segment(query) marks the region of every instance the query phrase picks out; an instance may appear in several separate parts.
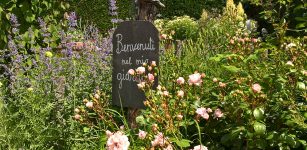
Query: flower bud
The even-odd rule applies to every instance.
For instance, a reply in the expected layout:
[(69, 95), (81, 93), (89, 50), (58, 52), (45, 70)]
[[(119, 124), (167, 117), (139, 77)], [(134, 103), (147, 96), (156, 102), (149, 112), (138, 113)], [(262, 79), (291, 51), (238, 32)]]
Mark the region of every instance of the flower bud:
[(178, 116), (177, 114), (177, 118), (180, 122), (182, 120), (183, 116), (184, 115), (179, 114)]
[(135, 74), (135, 71), (133, 69), (129, 69), (128, 74), (133, 75)]
[(95, 99), (99, 99), (101, 97), (97, 94), (95, 94), (94, 97)]
[(79, 120), (81, 119), (81, 116), (78, 114), (77, 113), (74, 117), (74, 119)]
[(177, 92), (177, 96), (180, 98), (183, 98), (184, 96), (184, 92), (181, 90)]
[(78, 114), (80, 111), (77, 107), (76, 109), (75, 107), (74, 112)]
[(87, 103), (88, 101), (89, 100), (85, 99), (84, 98), (83, 103)]
[(86, 108), (87, 107), (90, 109), (94, 108), (93, 107), (93, 102), (87, 102), (86, 104)]
[(151, 64), (152, 67), (156, 67), (157, 66), (156, 61), (152, 61)]

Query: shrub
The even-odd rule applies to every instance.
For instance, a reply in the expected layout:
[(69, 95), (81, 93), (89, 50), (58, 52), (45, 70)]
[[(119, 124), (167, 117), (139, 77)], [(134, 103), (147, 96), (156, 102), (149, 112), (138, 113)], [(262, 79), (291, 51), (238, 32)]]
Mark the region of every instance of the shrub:
[[(9, 60), (8, 63), (0, 64), (2, 69), (6, 72), (0, 76), (0, 80), (3, 84), (1, 91), (1, 117), (1, 124), (3, 128), (0, 129), (1, 136), (0, 141), (2, 141), (0, 145), (1, 149), (72, 149), (76, 147), (82, 147), (86, 149), (93, 149), (98, 143), (93, 144), (92, 139), (83, 138), (84, 135), (98, 136), (92, 132), (84, 132), (72, 119), (71, 115), (78, 104), (78, 99), (98, 88), (100, 88), (107, 92), (110, 92), (110, 78), (108, 75), (110, 71), (109, 55), (110, 51), (110, 38), (103, 38), (94, 26), (78, 26), (75, 14), (71, 13), (67, 16), (67, 20), (62, 22), (64, 26), (51, 24), (39, 18), (40, 29), (37, 33), (31, 28), (24, 34), (14, 31), (8, 37), (8, 49), (4, 50), (5, 54), (2, 58)], [(78, 141), (81, 137), (82, 141)], [(54, 41), (59, 40), (59, 42)]]

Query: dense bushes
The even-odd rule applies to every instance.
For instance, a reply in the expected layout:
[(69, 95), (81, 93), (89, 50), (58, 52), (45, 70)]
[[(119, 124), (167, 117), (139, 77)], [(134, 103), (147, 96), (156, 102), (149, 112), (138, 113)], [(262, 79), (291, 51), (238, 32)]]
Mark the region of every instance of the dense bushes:
[(15, 14), (19, 19), (19, 22), (21, 26), (19, 28), (20, 32), (23, 33), (31, 26), (38, 27), (37, 19), (40, 17), (50, 22), (57, 23), (62, 17), (63, 19), (63, 12), (69, 7), (69, 3), (65, 3), (68, 1), (46, 0), (33, 0), (29, 1), (21, 0), (12, 0), (14, 1), (6, 0), (1, 0), (0, 5), (0, 49), (4, 48), (4, 47), (8, 40), (6, 36), (9, 33), (11, 25), (10, 22), (10, 18), (11, 14)]
[[(76, 11), (80, 18), (82, 18), (83, 22), (93, 23), (97, 25), (98, 28), (105, 32), (112, 27), (112, 25), (111, 21), (112, 17), (110, 14), (109, 5), (110, 7), (110, 1), (108, 0), (86, 0), (80, 1), (76, 0), (72, 2), (72, 10)], [(126, 18), (131, 19), (133, 14), (134, 8), (133, 4), (131, 0), (118, 0), (116, 1), (116, 5), (118, 8), (118, 18), (125, 20)]]
[(172, 1), (166, 0), (162, 0), (166, 7), (165, 8), (161, 10), (162, 17), (165, 18), (170, 18), (174, 16), (180, 16), (187, 15), (197, 19), (199, 19), (203, 9), (205, 9), (209, 11), (213, 11), (220, 12), (225, 5), (226, 0), (170, 0)]

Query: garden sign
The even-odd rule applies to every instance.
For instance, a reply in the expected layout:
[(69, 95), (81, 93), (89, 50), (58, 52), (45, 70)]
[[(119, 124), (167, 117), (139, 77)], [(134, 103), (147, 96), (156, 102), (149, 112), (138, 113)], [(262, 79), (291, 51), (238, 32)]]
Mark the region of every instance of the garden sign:
[[(114, 105), (132, 108), (145, 108), (143, 102), (145, 99), (145, 95), (137, 86), (139, 79), (136, 78), (127, 73), (129, 69), (135, 69), (140, 66), (144, 63), (148, 64), (155, 60), (158, 65), (159, 55), (159, 42), (158, 31), (153, 24), (147, 21), (127, 21), (120, 23), (113, 35), (113, 62), (112, 85), (112, 101), (113, 105)], [(159, 84), (156, 79), (154, 85)]]

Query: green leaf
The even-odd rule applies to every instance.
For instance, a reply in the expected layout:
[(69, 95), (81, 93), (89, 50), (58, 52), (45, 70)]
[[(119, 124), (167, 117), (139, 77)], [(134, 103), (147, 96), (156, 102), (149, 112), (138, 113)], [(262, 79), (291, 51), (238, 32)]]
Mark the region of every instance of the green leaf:
[(185, 139), (178, 140), (177, 138), (170, 138), (171, 141), (176, 143), (179, 147), (184, 147), (182, 148), (190, 147), (190, 143), (192, 143), (192, 141)]
[(242, 69), (235, 67), (237, 66), (233, 66), (231, 65), (227, 66), (223, 65), (222, 67), (226, 70), (232, 72), (232, 73), (236, 73), (240, 71)]
[(307, 25), (307, 23), (305, 21), (304, 23), (300, 23), (296, 25), (296, 28), (305, 28)]
[(304, 83), (302, 82), (297, 82), (297, 88), (301, 90), (306, 90), (306, 87)]
[(35, 14), (34, 14), (29, 11), (28, 10), (25, 14), (25, 20), (30, 23), (32, 23), (35, 19)]
[(84, 127), (83, 130), (85, 133), (89, 132), (90, 128), (86, 127)]

